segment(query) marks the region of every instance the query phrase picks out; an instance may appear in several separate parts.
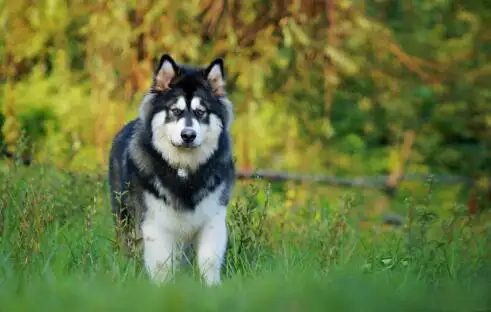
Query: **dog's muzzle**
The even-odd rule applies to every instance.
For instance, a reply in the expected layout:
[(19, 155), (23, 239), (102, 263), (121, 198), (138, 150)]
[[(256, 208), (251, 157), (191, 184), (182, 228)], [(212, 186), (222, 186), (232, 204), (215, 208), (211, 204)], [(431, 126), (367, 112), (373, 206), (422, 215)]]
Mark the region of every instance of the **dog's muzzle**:
[(190, 148), (197, 147), (196, 143), (195, 145), (195, 140), (197, 136), (197, 134), (195, 130), (191, 128), (187, 127), (188, 128), (184, 128), (181, 132), (181, 137), (183, 144), (180, 146), (186, 148)]

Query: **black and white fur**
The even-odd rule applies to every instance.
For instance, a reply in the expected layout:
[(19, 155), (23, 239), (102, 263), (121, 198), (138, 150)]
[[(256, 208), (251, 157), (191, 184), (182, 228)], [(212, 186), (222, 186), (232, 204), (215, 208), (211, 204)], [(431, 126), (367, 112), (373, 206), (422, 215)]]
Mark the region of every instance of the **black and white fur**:
[(158, 283), (167, 281), (171, 277), (183, 254), (183, 247), (190, 243), (195, 245), (197, 263), (204, 281), (210, 286), (221, 283), (220, 271), (227, 245), (226, 210), (235, 181), (235, 170), (232, 154), (231, 138), (229, 132), (233, 117), (232, 105), (226, 95), (223, 61), (218, 58), (204, 68), (177, 64), (168, 54), (162, 56), (153, 77), (152, 87), (141, 103), (139, 117), (124, 126), (114, 138), (109, 159), (109, 175), (112, 209), (123, 228), (123, 236), (127, 241), (131, 233), (143, 238), (143, 256), (145, 265), (152, 279)]

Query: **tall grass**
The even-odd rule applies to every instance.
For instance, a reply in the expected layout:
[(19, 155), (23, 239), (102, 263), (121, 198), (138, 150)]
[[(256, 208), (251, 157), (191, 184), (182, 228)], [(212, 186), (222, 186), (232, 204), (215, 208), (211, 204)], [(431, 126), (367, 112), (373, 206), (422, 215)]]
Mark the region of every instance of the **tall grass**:
[(150, 283), (143, 268), (138, 250), (128, 255), (121, 250), (115, 240), (115, 231), (109, 205), (106, 179), (80, 174), (70, 174), (48, 167), (36, 165), (28, 168), (20, 166), (1, 166), (0, 177), (0, 306), (3, 311), (31, 311), (35, 310), (58, 311), (98, 311), (125, 310), (160, 311), (166, 308), (172, 311), (322, 311), (476, 311), (491, 307), (487, 297), (491, 292), (490, 242), (491, 226), (487, 215), (467, 216), (457, 203), (450, 215), (442, 216), (430, 210), (430, 192), (419, 198), (406, 197), (400, 203), (409, 214), (404, 227), (387, 229), (374, 224), (363, 230), (352, 212), (364, 204), (353, 195), (340, 200), (338, 205), (324, 206), (321, 201), (290, 209), (285, 195), (261, 183), (239, 184), (229, 211), (230, 235), (222, 285), (216, 288), (207, 288), (202, 285), (194, 267), (186, 268), (169, 284), (159, 287)]

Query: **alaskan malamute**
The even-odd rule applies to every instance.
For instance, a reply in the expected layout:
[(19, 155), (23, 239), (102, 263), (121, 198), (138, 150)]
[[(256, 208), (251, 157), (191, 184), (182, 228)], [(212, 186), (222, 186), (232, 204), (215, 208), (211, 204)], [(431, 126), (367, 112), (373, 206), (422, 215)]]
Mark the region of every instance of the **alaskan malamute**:
[(112, 209), (117, 221), (124, 229), (122, 238), (127, 241), (132, 233), (143, 240), (143, 255), (144, 263), (152, 280), (161, 283), (171, 278), (183, 254), (183, 247), (191, 243), (196, 247), (196, 259), (201, 274), (206, 284), (212, 285), (221, 283), (220, 272), (227, 244), (226, 210), (235, 181), (235, 168), (232, 156), (232, 143), (229, 131), (233, 118), (233, 107), (226, 94), (223, 59), (217, 58), (207, 66), (200, 67), (178, 64), (166, 53), (161, 59), (154, 73), (152, 86), (141, 102), (139, 116), (124, 126), (114, 138), (109, 158), (109, 175)]

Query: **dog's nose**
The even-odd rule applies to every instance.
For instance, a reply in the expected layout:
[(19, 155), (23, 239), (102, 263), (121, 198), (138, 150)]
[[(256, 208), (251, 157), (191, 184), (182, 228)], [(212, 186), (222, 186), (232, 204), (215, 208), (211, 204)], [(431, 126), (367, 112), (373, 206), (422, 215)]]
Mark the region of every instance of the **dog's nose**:
[(196, 131), (191, 128), (184, 128), (181, 133), (181, 137), (185, 143), (191, 143), (196, 137)]

